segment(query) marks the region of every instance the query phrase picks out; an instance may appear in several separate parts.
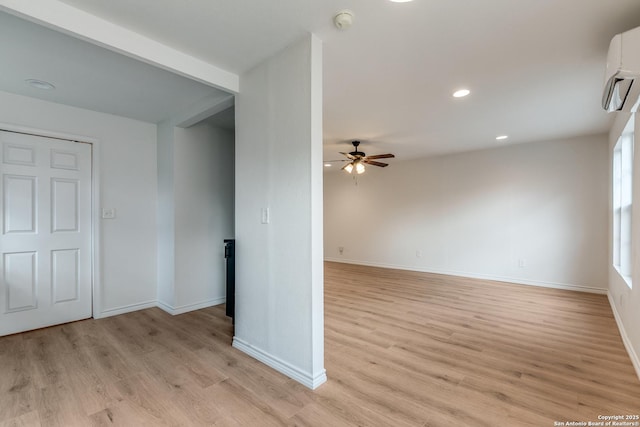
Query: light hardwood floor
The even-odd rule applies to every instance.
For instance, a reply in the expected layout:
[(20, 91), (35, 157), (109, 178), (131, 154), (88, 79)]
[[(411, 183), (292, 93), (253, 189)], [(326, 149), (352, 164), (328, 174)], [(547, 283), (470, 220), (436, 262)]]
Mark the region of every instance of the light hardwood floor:
[(626, 353), (605, 296), (427, 274), (327, 263), (325, 271), (326, 365), (329, 381), (313, 392), (230, 347), (232, 328), (222, 305), (173, 317), (156, 308), (105, 319), (83, 321), (0, 338), (0, 426), (141, 426), (172, 425), (259, 426), (297, 425), (304, 426), (553, 426), (555, 421), (598, 421), (598, 415), (640, 414), (640, 383)]

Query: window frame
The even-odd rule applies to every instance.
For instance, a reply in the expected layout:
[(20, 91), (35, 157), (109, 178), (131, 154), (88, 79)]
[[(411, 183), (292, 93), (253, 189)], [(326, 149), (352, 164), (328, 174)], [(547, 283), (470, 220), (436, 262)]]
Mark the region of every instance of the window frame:
[(615, 269), (629, 287), (632, 288), (632, 228), (633, 206), (633, 169), (634, 147), (634, 116), (632, 115), (625, 126), (613, 149), (612, 164), (612, 211), (613, 219), (612, 224), (613, 228), (612, 239), (612, 262)]

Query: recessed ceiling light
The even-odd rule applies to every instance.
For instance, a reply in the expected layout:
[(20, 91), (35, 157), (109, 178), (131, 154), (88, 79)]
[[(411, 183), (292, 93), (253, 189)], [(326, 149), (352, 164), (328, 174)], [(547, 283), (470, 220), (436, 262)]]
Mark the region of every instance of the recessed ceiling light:
[(409, 2), (414, 0), (390, 0), (391, 2), (400, 3)]
[(25, 82), (32, 87), (42, 90), (51, 90), (56, 89), (54, 85), (48, 82), (36, 79), (29, 79), (25, 80)]
[(325, 163), (324, 166), (326, 167), (330, 167), (333, 165), (330, 163)]
[(466, 89), (460, 89), (453, 93), (453, 97), (459, 98), (464, 97), (470, 94), (470, 90)]
[(497, 140), (504, 140), (508, 139), (508, 136), (506, 135), (499, 135), (501, 136), (497, 136), (496, 139)]

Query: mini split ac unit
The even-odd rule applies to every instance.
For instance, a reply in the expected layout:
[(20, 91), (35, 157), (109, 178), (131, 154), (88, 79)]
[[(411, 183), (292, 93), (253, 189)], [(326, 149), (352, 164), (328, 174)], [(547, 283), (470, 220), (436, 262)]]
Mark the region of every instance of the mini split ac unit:
[(611, 41), (608, 53), (605, 80), (605, 84), (602, 101), (603, 108), (609, 112), (615, 111), (636, 112), (640, 102), (640, 27), (634, 29), (615, 36)]

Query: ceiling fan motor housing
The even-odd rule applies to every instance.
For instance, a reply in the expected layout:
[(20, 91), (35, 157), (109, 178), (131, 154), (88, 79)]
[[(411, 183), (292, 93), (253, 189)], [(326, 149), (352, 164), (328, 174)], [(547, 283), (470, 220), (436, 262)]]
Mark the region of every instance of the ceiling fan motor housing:
[(366, 156), (364, 152), (358, 151), (358, 146), (360, 145), (360, 141), (354, 140), (356, 141), (352, 141), (353, 147), (354, 145), (355, 150), (349, 153), (351, 155), (357, 157), (364, 157)]

